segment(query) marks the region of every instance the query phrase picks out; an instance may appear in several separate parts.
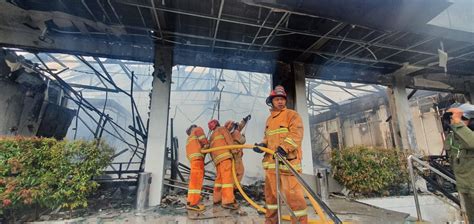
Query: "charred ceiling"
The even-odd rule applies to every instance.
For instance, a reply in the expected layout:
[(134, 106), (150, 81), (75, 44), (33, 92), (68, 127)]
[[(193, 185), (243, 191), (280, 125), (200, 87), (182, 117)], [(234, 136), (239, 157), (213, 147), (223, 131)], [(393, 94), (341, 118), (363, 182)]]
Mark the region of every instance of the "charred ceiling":
[(142, 61), (152, 61), (154, 50), (169, 46), (174, 49), (174, 63), (272, 73), (277, 62), (291, 63), (295, 61), (303, 63), (318, 70), (307, 73), (307, 77), (340, 80), (364, 81), (385, 84), (391, 77), (383, 77), (408, 63), (421, 69), (420, 74), (440, 73), (444, 70), (438, 67), (438, 49), (443, 47), (448, 54), (448, 74), (465, 76), (471, 75), (474, 68), (474, 40), (471, 33), (436, 29), (425, 24), (450, 5), (446, 0), (429, 1), (425, 0), (416, 1), (398, 0), (385, 4), (375, 0), (346, 4), (339, 1), (211, 0), (196, 1), (186, 0), (90, 0), (74, 1), (2, 0), (0, 4), (2, 19), (0, 23), (0, 45), (40, 51), (70, 53)]

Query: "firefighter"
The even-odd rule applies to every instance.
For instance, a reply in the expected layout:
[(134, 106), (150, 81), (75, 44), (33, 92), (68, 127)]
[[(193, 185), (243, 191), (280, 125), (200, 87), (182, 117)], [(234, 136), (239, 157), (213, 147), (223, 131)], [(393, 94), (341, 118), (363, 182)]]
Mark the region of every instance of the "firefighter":
[(445, 148), (449, 157), (456, 179), (456, 186), (461, 199), (461, 204), (468, 220), (466, 223), (474, 223), (474, 131), (474, 106), (470, 104), (456, 104), (451, 106), (443, 116), (445, 131), (447, 131), (447, 136), (445, 142)]
[[(247, 122), (251, 119), (251, 115), (248, 115), (239, 123), (229, 120), (225, 123), (224, 127), (229, 131), (231, 135), (233, 140), (233, 144), (237, 145), (241, 145), (245, 144), (246, 140), (245, 135), (241, 133)], [(235, 165), (236, 174), (239, 181), (240, 183), (242, 179), (244, 172), (244, 165), (242, 159), (243, 155), (243, 151), (239, 149), (235, 149), (237, 150), (231, 150), (233, 157)]]
[[(233, 180), (232, 175), (232, 160), (233, 156), (230, 150), (222, 149), (224, 150), (220, 150), (211, 152), (211, 156), (216, 167), (217, 175), (214, 185), (213, 200), (214, 204), (216, 205), (220, 203), (223, 208), (232, 209), (238, 209), (239, 207), (235, 201)], [(212, 133), (210, 139), (210, 144), (211, 148), (219, 147), (221, 146), (232, 145), (233, 143), (232, 137), (229, 132), (225, 127), (221, 127), (217, 120), (213, 119), (214, 120), (209, 121), (208, 126)]]
[(188, 189), (187, 204), (186, 208), (189, 210), (199, 211), (203, 211), (205, 209), (204, 205), (199, 203), (201, 198), (201, 191), (203, 183), (204, 173), (204, 159), (205, 155), (201, 153), (201, 149), (208, 148), (209, 144), (203, 129), (194, 124), (186, 130), (188, 137), (186, 147), (186, 153), (187, 157), (190, 162), (190, 177)]
[[(266, 122), (266, 126), (263, 141), (254, 145), (266, 147), (287, 159), (298, 172), (301, 172), (302, 151), (301, 146), (304, 132), (301, 117), (296, 111), (286, 108), (287, 96), (283, 86), (277, 85), (266, 100), (267, 105), (271, 107), (270, 112), (271, 113)], [(287, 201), (289, 207), (295, 214), (296, 218), (292, 217), (291, 223), (307, 223), (307, 207), (302, 188), (293, 174), (288, 169), (288, 168), (280, 163), (280, 189)], [(275, 165), (275, 158), (266, 152), (263, 159), (263, 167), (265, 171), (265, 197), (266, 205), (265, 224), (271, 224), (278, 222), (277, 208)], [(259, 147), (254, 147), (254, 151), (258, 153), (264, 153)]]

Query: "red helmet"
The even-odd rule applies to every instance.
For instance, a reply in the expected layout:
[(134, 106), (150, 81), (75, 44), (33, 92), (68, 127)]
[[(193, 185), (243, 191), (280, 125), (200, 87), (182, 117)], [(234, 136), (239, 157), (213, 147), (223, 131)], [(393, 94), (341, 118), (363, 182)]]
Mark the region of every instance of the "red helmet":
[(208, 122), (208, 126), (209, 130), (213, 131), (215, 128), (219, 126), (219, 124), (218, 120), (214, 119), (213, 119)]
[(272, 106), (272, 99), (275, 97), (285, 97), (283, 98), (287, 99), (287, 95), (283, 86), (279, 85), (275, 86), (274, 90), (272, 90), (270, 94), (267, 98), (266, 101), (266, 103), (268, 106)]

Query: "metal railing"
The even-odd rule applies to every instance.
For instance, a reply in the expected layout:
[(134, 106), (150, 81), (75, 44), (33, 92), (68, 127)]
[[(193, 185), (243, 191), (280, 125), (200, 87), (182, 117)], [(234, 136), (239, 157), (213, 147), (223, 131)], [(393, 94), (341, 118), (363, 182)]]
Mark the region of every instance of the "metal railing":
[[(110, 163), (109, 166), (113, 170), (107, 170), (103, 172), (104, 174), (111, 175), (117, 175), (117, 178), (108, 178), (112, 180), (118, 179), (117, 180), (123, 179), (123, 175), (126, 174), (134, 174), (138, 175), (139, 172), (140, 174), (140, 169), (134, 169), (136, 170), (128, 169), (128, 166), (132, 164), (137, 165), (141, 165), (141, 162), (118, 162), (114, 163)], [(135, 177), (132, 179), (136, 179), (139, 177)]]
[[(314, 198), (319, 205), (323, 210), (335, 224), (342, 224), (342, 222), (336, 215), (322, 199), (314, 192), (304, 180), (301, 176), (291, 165), (287, 159), (281, 156), (277, 152), (274, 154), (276, 161), (275, 160), (276, 180), (277, 178), (276, 185), (277, 195), (278, 219), (278, 223), (281, 223), (281, 199), (284, 199), (284, 197), (281, 197), (279, 189), (280, 173), (279, 168), (280, 164), (279, 161), (283, 163), (288, 169), (296, 178), (299, 183), (308, 193), (313, 198)], [(290, 207), (290, 214), (295, 217), (294, 213), (292, 212)], [(325, 214), (317, 214), (322, 216)]]
[[(408, 164), (409, 172), (411, 183), (413, 190), (414, 197), (418, 221), (422, 221), (422, 218), (420, 206), (418, 198), (418, 193), (415, 186), (415, 181), (414, 162), (442, 177), (450, 182), (456, 185), (456, 181), (454, 179), (442, 172), (430, 165), (429, 163), (422, 160), (413, 155), (409, 155), (411, 156), (408, 156)], [(416, 166), (417, 170), (423, 171), (420, 167)], [(449, 199), (448, 195), (444, 195), (447, 196)]]

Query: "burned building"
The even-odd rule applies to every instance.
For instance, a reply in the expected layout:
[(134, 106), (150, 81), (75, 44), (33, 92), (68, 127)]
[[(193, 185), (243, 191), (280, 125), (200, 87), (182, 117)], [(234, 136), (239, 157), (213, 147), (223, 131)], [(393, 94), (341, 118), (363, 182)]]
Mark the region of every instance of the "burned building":
[[(361, 146), (399, 150), (404, 150), (396, 140), (401, 137), (400, 132), (394, 129), (395, 122), (391, 119), (393, 111), (391, 110), (387, 92), (382, 90), (375, 93), (369, 93), (340, 102), (311, 117), (310, 121), (312, 129), (312, 146), (315, 153), (313, 155), (315, 160), (328, 162), (330, 158), (330, 154), (332, 150), (342, 150), (346, 147)], [(417, 141), (417, 148), (422, 155), (443, 155), (443, 150), (444, 133), (442, 125), (441, 116), (446, 109), (454, 102), (465, 102), (465, 98), (463, 95), (428, 91), (411, 91), (409, 103), (409, 111), (413, 119), (414, 134)]]
[(34, 64), (22, 57), (18, 57), (10, 52), (1, 49), (0, 54), (0, 62), (1, 66), (0, 77), (1, 104), (2, 116), (0, 122), (0, 135), (6, 136), (10, 135), (31, 136), (64, 138), (75, 114), (75, 111), (67, 108), (68, 99), (67, 98), (68, 93), (62, 90), (57, 82), (40, 75), (37, 71)]
[[(249, 140), (257, 142), (263, 138), (264, 118), (268, 113), (264, 100), (273, 86), (282, 85), (288, 90), (289, 107), (297, 111), (302, 118), (304, 128), (302, 172), (311, 176), (330, 150), (359, 144), (390, 148), (405, 149), (413, 154), (439, 154), (438, 146), (442, 138), (437, 125), (439, 106), (444, 95), (411, 97), (410, 89), (446, 92), (465, 95), (471, 103), (474, 98), (474, 33), (472, 29), (472, 4), (468, 1), (430, 0), (358, 1), (220, 0), (144, 0), (68, 1), (0, 0), (0, 93), (0, 112), (6, 115), (0, 118), (0, 135), (48, 136), (76, 138), (103, 138), (113, 143), (116, 161), (106, 170), (117, 179), (131, 179), (136, 182), (138, 173), (149, 172), (152, 178), (149, 205), (160, 205), (163, 193), (169, 186), (165, 184), (185, 142), (183, 128), (198, 121), (202, 127), (208, 119), (239, 119), (251, 112), (259, 115), (256, 124), (248, 133)], [(367, 95), (351, 101), (335, 100), (338, 96), (319, 90), (314, 80), (348, 83), (339, 85), (349, 95), (366, 90), (358, 84), (377, 86)], [(261, 174), (259, 158), (253, 156), (251, 165), (252, 177)]]

